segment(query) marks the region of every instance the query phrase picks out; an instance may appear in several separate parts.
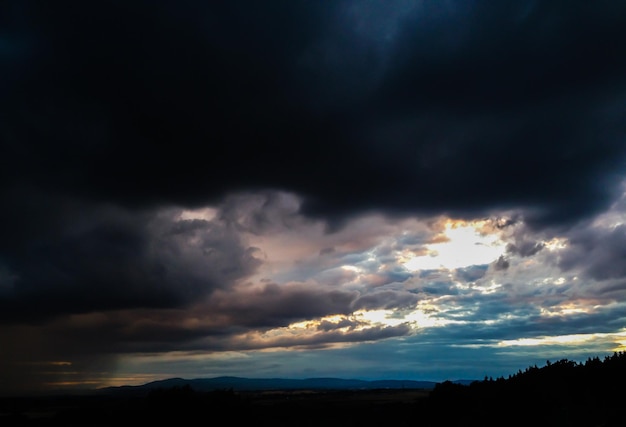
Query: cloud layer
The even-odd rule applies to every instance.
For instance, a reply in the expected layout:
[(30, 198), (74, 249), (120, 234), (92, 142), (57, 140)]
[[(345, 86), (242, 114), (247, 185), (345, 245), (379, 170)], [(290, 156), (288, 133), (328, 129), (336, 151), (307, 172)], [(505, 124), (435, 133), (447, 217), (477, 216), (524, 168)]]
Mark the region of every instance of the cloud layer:
[(624, 190), (626, 70), (626, 7), (614, 1), (545, 2), (427, 1), (247, 2), (65, 2), (61, 5), (28, 0), (4, 2), (0, 9), (0, 160), (0, 306), (1, 378), (7, 392), (64, 384), (80, 385), (135, 381), (169, 373), (258, 375), (366, 375), (443, 379), (453, 376), (482, 376), (490, 366), (505, 374), (565, 349), (583, 356), (623, 346), (624, 256)]

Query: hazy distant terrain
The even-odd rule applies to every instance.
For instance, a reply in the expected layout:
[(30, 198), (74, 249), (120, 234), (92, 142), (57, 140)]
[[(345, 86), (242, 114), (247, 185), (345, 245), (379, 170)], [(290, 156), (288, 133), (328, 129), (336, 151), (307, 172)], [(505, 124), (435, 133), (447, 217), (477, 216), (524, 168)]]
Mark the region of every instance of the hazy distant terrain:
[[(282, 378), (248, 378), (225, 376), (223, 377), (192, 379), (173, 378), (164, 380), (151, 382), (143, 385), (133, 386), (111, 387), (98, 390), (102, 393), (116, 393), (143, 394), (156, 389), (190, 386), (195, 391), (205, 392), (219, 390), (250, 391), (273, 390), (362, 390), (385, 389), (423, 389), (432, 390), (438, 382), (428, 381), (398, 380), (366, 380), (331, 378), (286, 379)], [(471, 380), (461, 380), (455, 382), (468, 384)]]

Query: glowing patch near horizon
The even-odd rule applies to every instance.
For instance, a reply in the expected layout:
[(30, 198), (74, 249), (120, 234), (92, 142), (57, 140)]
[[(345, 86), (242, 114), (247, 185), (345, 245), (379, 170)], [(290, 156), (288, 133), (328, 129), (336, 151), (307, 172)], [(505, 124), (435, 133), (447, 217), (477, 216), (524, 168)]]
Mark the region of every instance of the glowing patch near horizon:
[(622, 332), (614, 334), (613, 335), (615, 338), (615, 344), (617, 344), (617, 347), (612, 350), (618, 352), (626, 351), (626, 331), (622, 331)]
[(42, 366), (72, 366), (73, 364), (72, 362), (68, 361), (29, 361), (27, 362), (18, 362), (18, 363), (23, 365)]
[(159, 380), (166, 379), (163, 375), (153, 375), (136, 377), (138, 376), (131, 376), (118, 378), (118, 377), (108, 379), (103, 381), (99, 383), (97, 388), (107, 387), (132, 386), (142, 385), (150, 382)]
[(506, 245), (496, 233), (490, 234), (479, 231), (485, 229), (486, 221), (475, 221), (471, 222), (448, 220), (445, 225), (445, 229), (442, 234), (445, 239), (440, 239), (436, 242), (426, 245), (427, 254), (418, 256), (413, 256), (402, 264), (410, 271), (440, 269), (453, 269), (476, 265), (483, 265), (491, 263), (505, 252)]
[(65, 387), (73, 387), (73, 388), (77, 387), (98, 386), (102, 383), (97, 380), (84, 380), (82, 381), (60, 381), (44, 382), (43, 384), (44, 386)]
[(514, 346), (526, 347), (557, 345), (576, 346), (592, 342), (603, 341), (619, 345), (613, 351), (626, 348), (626, 331), (622, 330), (621, 332), (609, 333), (575, 334), (555, 336), (547, 336), (532, 338), (522, 338), (514, 340), (504, 340), (497, 343), (496, 347), (516, 347)]
[(556, 305), (548, 308), (542, 307), (540, 310), (541, 314), (549, 317), (553, 317), (566, 315), (577, 314), (589, 314), (593, 312), (598, 306), (593, 306), (572, 302)]

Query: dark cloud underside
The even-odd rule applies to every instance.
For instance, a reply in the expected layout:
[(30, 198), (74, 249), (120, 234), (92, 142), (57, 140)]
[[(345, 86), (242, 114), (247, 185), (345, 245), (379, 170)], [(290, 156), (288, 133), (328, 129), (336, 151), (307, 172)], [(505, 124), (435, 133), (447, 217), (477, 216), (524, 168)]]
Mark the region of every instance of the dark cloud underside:
[(115, 2), (64, 2), (64, 6), (43, 2), (8, 2), (1, 55), (9, 85), (3, 86), (3, 158), (10, 160), (2, 173), (3, 191), (37, 189), (133, 206), (160, 203), (202, 204), (239, 189), (280, 188), (307, 196), (309, 212), (337, 218), (364, 210), (470, 213), (493, 207), (527, 207), (536, 221), (575, 220), (607, 205), (617, 169), (623, 162), (624, 112), (624, 6), (617, 2), (434, 2), (423, 2), (409, 8), (406, 3), (348, 2), (325, 3), (296, 1), (271, 3)]

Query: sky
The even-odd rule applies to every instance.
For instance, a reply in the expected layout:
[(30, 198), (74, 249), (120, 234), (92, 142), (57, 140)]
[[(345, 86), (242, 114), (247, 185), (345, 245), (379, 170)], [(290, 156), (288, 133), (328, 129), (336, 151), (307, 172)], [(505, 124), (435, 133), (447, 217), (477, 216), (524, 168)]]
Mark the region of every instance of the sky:
[(4, 0), (0, 12), (0, 395), (140, 384), (166, 378), (250, 377), (448, 380), (505, 376), (552, 359), (586, 360), (626, 349), (626, 3), (616, 1), (358, 0), (308, 1), (58, 1)]

